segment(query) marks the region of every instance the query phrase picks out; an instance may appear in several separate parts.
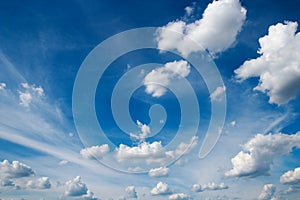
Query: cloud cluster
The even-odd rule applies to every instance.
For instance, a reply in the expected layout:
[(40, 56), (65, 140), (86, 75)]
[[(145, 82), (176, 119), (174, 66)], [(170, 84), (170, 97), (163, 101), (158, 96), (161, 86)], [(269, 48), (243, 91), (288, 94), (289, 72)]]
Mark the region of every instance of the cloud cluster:
[(300, 49), (299, 50), (300, 42), (300, 32), (296, 33), (298, 24), (295, 22), (285, 22), (284, 24), (280, 23), (270, 26), (267, 35), (259, 39), (260, 47), (258, 51), (260, 55), (258, 58), (246, 61), (239, 68), (235, 70), (236, 76), (238, 79), (243, 80), (253, 77), (259, 77), (259, 84), (253, 89), (266, 93), (269, 97), (269, 103), (274, 103), (279, 105), (287, 103), (296, 97), (300, 89), (300, 55), (299, 57)]
[(188, 61), (181, 60), (179, 61), (175, 61), (166, 63), (164, 66), (154, 69), (144, 77), (143, 83), (146, 88), (145, 90), (147, 94), (151, 94), (154, 97), (160, 97), (165, 94), (167, 90), (164, 88), (167, 87), (170, 83), (171, 85), (171, 81), (179, 80), (188, 76), (190, 72), (190, 65), (186, 62)]
[(137, 198), (137, 193), (135, 189), (135, 186), (129, 186), (125, 189), (126, 195), (126, 197), (129, 198)]
[(225, 175), (228, 177), (240, 177), (244, 176), (253, 177), (261, 175), (268, 175), (268, 173), (275, 157), (281, 155), (291, 152), (293, 147), (300, 147), (300, 131), (299, 133), (290, 135), (281, 133), (275, 134), (270, 134), (266, 135), (258, 134), (253, 138), (243, 145), (243, 151), (241, 151), (233, 158), (231, 160), (233, 167), (231, 170), (226, 172)]
[(188, 195), (183, 193), (177, 193), (170, 195), (168, 199), (171, 200), (189, 200), (192, 198)]
[(300, 187), (300, 168), (296, 168), (293, 170), (287, 171), (287, 172), (283, 174), (280, 178), (280, 183), (290, 185), (299, 185)]
[(35, 189), (47, 189), (51, 188), (51, 186), (50, 179), (47, 177), (42, 177), (40, 178), (36, 179), (38, 180), (29, 180), (27, 183), (27, 187)]
[(149, 126), (145, 124), (143, 124), (138, 120), (137, 119), (137, 124), (140, 129), (140, 133), (136, 134), (132, 133), (130, 133), (130, 137), (135, 140), (144, 140), (151, 132), (151, 130)]
[(166, 195), (171, 193), (170, 188), (169, 190), (168, 184), (162, 182), (158, 182), (157, 184), (150, 192), (151, 195)]
[(261, 193), (258, 198), (258, 200), (272, 200), (272, 199), (274, 196), (276, 189), (276, 187), (272, 184), (267, 184), (265, 185), (264, 185)]
[(109, 144), (104, 144), (100, 146), (94, 146), (85, 148), (80, 151), (80, 155), (81, 154), (83, 158), (92, 159), (100, 159), (106, 154), (110, 151), (110, 149), (108, 145)]
[(69, 180), (66, 182), (66, 186), (65, 195), (68, 196), (76, 197), (80, 197), (80, 199), (89, 200), (97, 200), (97, 199), (91, 191), (87, 188), (86, 184), (81, 181), (81, 177), (79, 176), (78, 176), (73, 179)]
[(158, 168), (154, 168), (150, 169), (148, 174), (149, 174), (150, 177), (164, 177), (168, 176), (170, 170), (168, 169), (170, 168), (164, 167), (160, 167)]
[(27, 177), (35, 174), (31, 167), (28, 166), (18, 161), (12, 161), (11, 165), (8, 160), (4, 160), (3, 162), (0, 162), (0, 172), (1, 178), (16, 178)]
[(6, 83), (0, 83), (0, 90), (4, 90), (6, 87)]
[[(237, 34), (240, 32), (246, 18), (246, 9), (241, 6), (239, 0), (221, 0), (217, 1), (214, 1), (208, 5), (203, 14), (201, 19), (189, 24), (183, 21), (179, 20), (169, 23), (165, 26), (159, 29), (158, 30), (157, 40), (158, 44), (158, 48), (170, 50), (177, 49), (182, 55), (186, 57), (192, 52), (203, 51), (202, 47), (208, 50), (213, 54), (224, 51), (225, 50), (232, 46), (236, 39)], [(203, 47), (191, 43), (190, 40), (195, 41)], [(176, 32), (181, 34), (174, 34), (172, 31)]]
[(195, 184), (192, 186), (192, 191), (197, 192), (202, 192), (208, 190), (221, 190), (228, 189), (228, 186), (223, 183), (217, 184), (213, 182), (206, 184), (203, 185)]
[(22, 88), (26, 91), (19, 91), (19, 97), (20, 105), (21, 105), (25, 107), (29, 107), (30, 104), (34, 98), (38, 98), (37, 99), (43, 96), (44, 96), (44, 91), (42, 87), (37, 87), (34, 85), (30, 85), (27, 83), (23, 83), (21, 84)]

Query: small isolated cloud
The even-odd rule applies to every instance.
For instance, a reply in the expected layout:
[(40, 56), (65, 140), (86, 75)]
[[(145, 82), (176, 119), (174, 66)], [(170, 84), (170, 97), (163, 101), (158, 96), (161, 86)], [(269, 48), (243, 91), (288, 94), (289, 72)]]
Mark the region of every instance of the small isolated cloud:
[(192, 198), (188, 195), (183, 193), (177, 193), (170, 195), (168, 199), (171, 200), (189, 200)]
[(282, 155), (287, 154), (292, 151), (293, 147), (300, 148), (300, 131), (299, 133), (290, 135), (281, 133), (275, 134), (270, 134), (266, 135), (258, 134), (253, 138), (243, 145), (243, 150), (238, 153), (231, 161), (233, 168), (224, 174), (228, 177), (243, 177), (241, 176), (253, 177), (263, 175), (268, 175), (268, 173), (275, 157)]
[(0, 90), (2, 90), (6, 89), (6, 83), (0, 83)]
[(0, 177), (3, 178), (16, 178), (27, 177), (35, 174), (31, 167), (24, 164), (18, 161), (12, 161), (11, 165), (8, 160), (4, 160), (3, 162), (0, 162)]
[(231, 121), (230, 124), (233, 128), (234, 127), (236, 126), (236, 121)]
[(271, 200), (274, 196), (276, 189), (276, 187), (272, 184), (268, 184), (264, 185), (261, 193), (258, 198), (258, 200)]
[(135, 189), (135, 186), (129, 186), (125, 189), (126, 195), (126, 197), (129, 198), (137, 198), (137, 193)]
[(175, 61), (166, 63), (164, 66), (154, 69), (149, 73), (145, 76), (143, 83), (146, 88), (145, 93), (150, 94), (154, 97), (160, 97), (165, 94), (167, 90), (165, 88), (172, 82), (170, 81), (179, 80), (188, 76), (190, 72), (190, 66), (187, 61), (181, 60), (179, 61)]
[(150, 192), (151, 195), (167, 195), (171, 193), (170, 188), (169, 190), (168, 184), (162, 182), (158, 182), (157, 184)]
[(220, 100), (224, 99), (226, 88), (225, 86), (219, 86), (221, 87), (217, 87), (210, 95), (211, 101), (222, 101)]
[(140, 133), (137, 134), (131, 133), (130, 134), (131, 139), (138, 140), (144, 140), (151, 132), (151, 130), (149, 126), (145, 124), (143, 124), (138, 120), (137, 119), (137, 124), (140, 129)]
[(34, 85), (30, 85), (27, 83), (23, 83), (21, 84), (22, 88), (26, 91), (19, 91), (19, 97), (20, 105), (24, 106), (25, 107), (29, 107), (30, 103), (35, 99), (37, 99), (43, 96), (44, 96), (44, 91), (42, 87), (37, 87)]
[(150, 177), (164, 177), (168, 176), (170, 170), (168, 169), (170, 168), (164, 167), (160, 167), (158, 168), (154, 168), (150, 169), (148, 174), (149, 174)]
[[(183, 21), (179, 20), (168, 23), (166, 26), (158, 29), (157, 41), (158, 43), (158, 48), (168, 50), (177, 49), (182, 55), (186, 57), (192, 52), (203, 51), (203, 50), (199, 45), (191, 44), (190, 39), (201, 45), (205, 49), (209, 50), (213, 54), (224, 51), (232, 46), (236, 40), (236, 36), (241, 30), (246, 18), (246, 9), (241, 6), (239, 0), (220, 0), (218, 1), (214, 1), (208, 5), (203, 14), (201, 19), (189, 24)], [(169, 31), (173, 31), (182, 34), (181, 36)]]
[(106, 154), (110, 151), (110, 149), (108, 145), (109, 144), (104, 144), (100, 146), (94, 146), (85, 148), (80, 151), (80, 155), (81, 154), (83, 158), (92, 159), (100, 159)]
[(27, 183), (27, 187), (35, 189), (47, 189), (51, 188), (51, 186), (50, 179), (47, 177), (42, 177), (40, 178), (36, 179), (38, 180), (29, 180)]
[(249, 60), (243, 63), (239, 68), (235, 70), (236, 77), (242, 81), (252, 77), (259, 77), (259, 84), (253, 89), (266, 93), (269, 97), (269, 103), (274, 103), (280, 105), (288, 103), (290, 100), (294, 99), (299, 92), (300, 88), (300, 48), (299, 50), (300, 42), (300, 32), (296, 33), (298, 24), (295, 22), (285, 22), (284, 24), (280, 23), (270, 26), (267, 35), (259, 39), (260, 47), (258, 51), (260, 55), (258, 58)]
[(184, 7), (186, 8), (184, 9), (186, 13), (186, 16), (190, 16), (193, 12), (194, 11), (194, 7), (190, 6), (186, 6), (188, 7)]
[(221, 190), (228, 189), (228, 186), (223, 183), (217, 184), (213, 182), (206, 184), (203, 185), (195, 184), (192, 186), (192, 191), (197, 192), (202, 192), (208, 190)]
[(66, 182), (66, 186), (65, 195), (68, 196), (81, 196), (87, 194), (87, 189), (88, 191), (86, 184), (85, 184), (81, 182), (81, 178), (82, 177), (78, 176), (73, 179), (69, 180)]
[(66, 165), (70, 162), (66, 160), (62, 160), (57, 164), (62, 165)]
[(283, 174), (280, 178), (280, 183), (288, 185), (296, 186), (300, 187), (300, 168), (296, 168), (293, 170), (287, 171), (287, 172)]

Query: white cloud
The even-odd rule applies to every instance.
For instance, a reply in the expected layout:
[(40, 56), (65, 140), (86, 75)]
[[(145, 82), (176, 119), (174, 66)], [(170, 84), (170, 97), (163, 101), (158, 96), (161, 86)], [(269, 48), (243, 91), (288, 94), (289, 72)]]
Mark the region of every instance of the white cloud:
[(137, 193), (134, 186), (128, 186), (125, 190), (127, 197), (128, 198), (137, 198)]
[(217, 87), (210, 95), (211, 101), (222, 101), (220, 100), (224, 99), (224, 95), (226, 90), (226, 87), (224, 86), (219, 86), (221, 87)]
[(130, 137), (135, 140), (144, 140), (151, 132), (151, 130), (149, 126), (145, 124), (143, 124), (138, 120), (137, 119), (137, 124), (140, 129), (140, 133), (136, 134), (132, 133), (130, 133)]
[(150, 169), (148, 174), (149, 174), (150, 177), (163, 177), (168, 176), (170, 170), (168, 169), (170, 168), (164, 167), (160, 167), (158, 168), (154, 168)]
[(299, 57), (300, 50), (299, 48), (300, 44), (300, 33), (296, 33), (298, 24), (295, 22), (285, 22), (284, 24), (280, 23), (270, 26), (267, 35), (259, 39), (260, 47), (258, 51), (260, 57), (246, 61), (239, 68), (235, 70), (236, 76), (238, 79), (243, 80), (253, 77), (259, 77), (259, 84), (253, 89), (266, 93), (269, 97), (269, 103), (274, 103), (279, 105), (284, 104), (295, 98), (300, 89), (300, 55)]
[(78, 176), (73, 179), (69, 180), (66, 182), (66, 186), (65, 195), (68, 196), (81, 196), (87, 194), (88, 189), (87, 188), (86, 184), (81, 182), (81, 178), (82, 177)]
[(177, 193), (170, 195), (168, 199), (171, 200), (189, 200), (192, 198), (188, 195), (183, 193)]
[(217, 184), (213, 182), (206, 184), (203, 185), (195, 184), (192, 186), (192, 191), (197, 192), (202, 192), (208, 190), (221, 190), (228, 189), (228, 186), (223, 183)]
[(80, 151), (80, 155), (81, 154), (83, 158), (92, 159), (100, 159), (106, 154), (110, 151), (110, 149), (108, 145), (109, 144), (104, 144), (100, 146), (94, 146), (85, 148)]
[(37, 180), (29, 180), (27, 183), (27, 187), (29, 187), (35, 189), (47, 189), (51, 188), (51, 184), (49, 178), (47, 177), (40, 177), (42, 178), (38, 178)]
[(151, 195), (166, 195), (171, 193), (170, 188), (169, 190), (168, 184), (162, 182), (158, 182), (156, 186), (150, 191)]
[(300, 187), (300, 168), (296, 168), (293, 170), (287, 171), (287, 172), (283, 174), (280, 178), (280, 183), (284, 184), (293, 185), (299, 185)]
[(23, 92), (19, 92), (20, 105), (25, 106), (23, 107), (28, 107), (32, 100), (32, 95), (30, 93), (26, 92), (25, 93)]
[(66, 165), (70, 162), (66, 160), (62, 160), (57, 164), (62, 165)]
[(190, 6), (186, 6), (188, 7), (184, 7), (186, 8), (184, 9), (186, 13), (186, 16), (190, 16), (194, 10), (194, 8)]
[(0, 185), (4, 187), (9, 187), (12, 186), (10, 187), (14, 186), (15, 186), (15, 185), (12, 180), (7, 178), (2, 178), (4, 179), (0, 179)]
[(269, 200), (273, 199), (273, 198), (276, 188), (273, 184), (267, 184), (263, 186), (263, 189), (261, 193), (258, 198), (258, 200)]
[(187, 61), (181, 60), (179, 61), (175, 61), (166, 63), (164, 66), (154, 69), (149, 73), (145, 76), (143, 83), (145, 85), (146, 89), (146, 93), (150, 94), (154, 97), (160, 97), (166, 93), (166, 91), (165, 87), (166, 87), (174, 80), (179, 80), (188, 76), (190, 72), (190, 66)]
[[(170, 50), (173, 49), (177, 49), (184, 57), (188, 56), (192, 52), (200, 51), (204, 50), (200, 47), (190, 43), (188, 39), (192, 39), (208, 50), (213, 54), (224, 51), (233, 45), (236, 39), (237, 34), (241, 31), (242, 26), (246, 18), (246, 9), (241, 6), (239, 0), (221, 0), (217, 1), (214, 1), (208, 5), (203, 14), (201, 19), (189, 24), (179, 20), (169, 23), (165, 26), (159, 29), (157, 38), (158, 48)], [(183, 36), (176, 35), (168, 30), (174, 31), (183, 34)]]
[(37, 87), (34, 85), (30, 85), (27, 83), (22, 83), (21, 85), (25, 90), (24, 92), (20, 91), (19, 92), (19, 97), (20, 105), (24, 106), (25, 107), (29, 107), (29, 106), (33, 99), (37, 99), (43, 96), (44, 96), (44, 91), (42, 87)]
[(0, 83), (0, 90), (2, 90), (6, 89), (6, 83)]
[(18, 161), (14, 161), (10, 164), (8, 160), (4, 160), (3, 162), (0, 162), (0, 174), (1, 178), (16, 178), (27, 177), (33, 175), (34, 175), (34, 171), (28, 166)]
[(261, 175), (268, 175), (268, 173), (275, 157), (281, 155), (291, 152), (293, 147), (300, 147), (300, 131), (296, 134), (290, 135), (281, 133), (275, 134), (270, 134), (266, 135), (258, 134), (253, 138), (243, 145), (243, 151), (241, 151), (233, 158), (231, 160), (233, 167), (231, 170), (226, 172), (225, 175), (228, 177), (239, 177), (244, 176), (253, 177)]
[(233, 128), (234, 127), (236, 126), (236, 121), (231, 121), (230, 124)]

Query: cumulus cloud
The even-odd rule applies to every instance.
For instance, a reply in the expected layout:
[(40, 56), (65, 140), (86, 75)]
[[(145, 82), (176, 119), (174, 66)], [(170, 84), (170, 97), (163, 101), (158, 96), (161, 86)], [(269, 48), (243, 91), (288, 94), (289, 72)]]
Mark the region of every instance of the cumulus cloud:
[[(224, 51), (233, 45), (236, 39), (237, 34), (241, 31), (242, 26), (246, 18), (246, 9), (241, 6), (239, 0), (220, 0), (218, 1), (214, 1), (208, 5), (203, 14), (201, 19), (189, 24), (183, 21), (179, 20), (168, 23), (166, 26), (158, 29), (157, 41), (158, 43), (158, 48), (170, 50), (177, 49), (182, 55), (186, 57), (192, 52), (203, 51), (203, 50), (200, 46), (192, 44), (189, 39), (193, 40), (209, 51), (213, 54)], [(171, 32), (169, 31), (172, 30), (183, 35), (178, 35)]]
[(230, 124), (233, 128), (234, 127), (236, 126), (236, 121), (231, 121)]
[(43, 88), (39, 86), (37, 87), (34, 85), (30, 85), (27, 83), (22, 83), (21, 85), (25, 91), (19, 91), (19, 97), (20, 105), (24, 106), (25, 107), (29, 107), (30, 104), (34, 98), (38, 98), (37, 99), (43, 96), (44, 96), (44, 92)]
[(197, 192), (202, 192), (208, 190), (221, 190), (228, 189), (228, 186), (223, 183), (217, 184), (213, 182), (206, 184), (203, 185), (195, 184), (192, 186), (192, 191)]
[(189, 200), (192, 198), (188, 195), (183, 193), (177, 193), (170, 195), (168, 199), (171, 200)]
[(24, 164), (18, 161), (12, 161), (11, 165), (8, 160), (4, 160), (3, 162), (0, 162), (0, 174), (1, 178), (16, 178), (27, 177), (35, 174), (31, 167)]
[(287, 172), (283, 174), (280, 178), (280, 183), (290, 185), (299, 185), (300, 187), (300, 168), (296, 168), (293, 170), (287, 171)]
[(15, 186), (15, 185), (12, 180), (7, 178), (2, 178), (4, 179), (0, 179), (0, 185), (4, 187), (6, 187)]
[(238, 153), (231, 161), (233, 168), (224, 174), (228, 177), (240, 177), (244, 176), (253, 177), (263, 175), (268, 175), (268, 173), (275, 157), (281, 155), (287, 154), (292, 151), (292, 148), (295, 147), (300, 148), (300, 131), (299, 133), (290, 135), (281, 133), (275, 134), (270, 134), (266, 135), (258, 134), (253, 138), (243, 145), (243, 150)]
[(143, 124), (138, 120), (137, 119), (137, 124), (140, 129), (140, 133), (136, 134), (132, 133), (130, 133), (130, 137), (135, 140), (144, 140), (151, 132), (151, 130), (149, 126), (145, 124)]
[(274, 196), (276, 189), (276, 187), (272, 184), (268, 184), (264, 185), (261, 193), (258, 198), (258, 200), (271, 200)]
[(170, 188), (169, 190), (168, 184), (162, 182), (158, 182), (156, 186), (150, 191), (151, 195), (166, 195), (171, 193)]
[(161, 164), (161, 165), (165, 164), (176, 157), (189, 153), (191, 149), (195, 147), (197, 143), (198, 139), (198, 137), (193, 137), (190, 141), (190, 143), (183, 143), (185, 142), (180, 143), (176, 149), (172, 151), (166, 151), (163, 147), (161, 143), (161, 141), (155, 141), (152, 143), (144, 142), (144, 141), (139, 144), (136, 146), (131, 147), (124, 144), (120, 144), (119, 146), (120, 147), (115, 149), (115, 158), (116, 158), (118, 162), (132, 162), (136, 163), (140, 162), (144, 163), (145, 162), (148, 164)]
[(47, 189), (51, 188), (51, 186), (50, 179), (47, 177), (40, 177), (42, 178), (38, 178), (37, 180), (29, 180), (27, 183), (27, 187), (29, 187), (35, 189)]
[(164, 66), (154, 69), (144, 77), (143, 83), (146, 88), (145, 90), (147, 94), (151, 94), (154, 97), (160, 97), (165, 94), (167, 90), (165, 88), (172, 82), (170, 81), (179, 80), (188, 76), (190, 72), (190, 66), (187, 61), (181, 60), (179, 61), (175, 61), (166, 63)]
[(0, 83), (0, 90), (2, 90), (6, 89), (6, 83)]
[(66, 182), (66, 186), (65, 195), (68, 196), (81, 196), (86, 195), (88, 190), (86, 184), (81, 181), (81, 177), (79, 176), (78, 176), (73, 179), (69, 180)]
[(290, 100), (294, 99), (299, 92), (300, 88), (300, 59), (299, 55), (300, 51), (299, 47), (300, 45), (300, 32), (296, 33), (298, 24), (295, 22), (285, 22), (284, 24), (280, 23), (270, 26), (267, 35), (259, 39), (260, 47), (258, 51), (260, 55), (258, 58), (249, 60), (243, 63), (239, 68), (235, 70), (236, 77), (242, 81), (252, 77), (259, 77), (259, 84), (253, 89), (266, 93), (269, 97), (269, 103), (274, 103), (279, 105), (288, 103)]
[(127, 198), (137, 198), (137, 193), (135, 189), (135, 186), (128, 186), (125, 190)]
[(224, 99), (225, 91), (226, 91), (226, 87), (224, 86), (219, 86), (221, 87), (217, 87), (210, 95), (211, 101), (222, 101), (220, 100)]
[(149, 174), (150, 177), (164, 177), (168, 176), (170, 170), (168, 169), (170, 168), (164, 167), (160, 167), (158, 168), (154, 168), (150, 169), (148, 174)]
[(108, 145), (109, 144), (104, 144), (100, 146), (94, 146), (85, 148), (80, 151), (80, 155), (81, 154), (83, 158), (92, 159), (100, 159), (106, 154), (110, 151), (110, 149)]

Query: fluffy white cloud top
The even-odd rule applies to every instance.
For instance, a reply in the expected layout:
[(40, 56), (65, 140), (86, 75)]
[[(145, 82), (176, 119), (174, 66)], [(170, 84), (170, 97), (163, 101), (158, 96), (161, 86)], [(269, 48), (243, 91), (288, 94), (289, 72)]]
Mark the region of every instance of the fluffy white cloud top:
[[(159, 29), (157, 36), (158, 48), (170, 50), (177, 49), (182, 55), (186, 57), (192, 52), (203, 51), (203, 48), (209, 50), (213, 54), (224, 51), (233, 45), (236, 40), (237, 34), (240, 32), (246, 18), (246, 9), (241, 6), (239, 0), (220, 0), (218, 1), (214, 1), (208, 5), (203, 14), (201, 19), (189, 24), (183, 21), (179, 20), (169, 23), (165, 26)], [(192, 44), (190, 40), (197, 42), (201, 46)], [(177, 35), (169, 30), (182, 34), (183, 35)]]
[(171, 82), (175, 80), (179, 80), (188, 76), (190, 72), (190, 66), (187, 61), (181, 60), (179, 61), (175, 61), (166, 63), (164, 66), (154, 69), (149, 73), (145, 76), (143, 83), (145, 85), (146, 89), (146, 93), (150, 94), (154, 97), (160, 97), (165, 94), (167, 90), (165, 89)]
[(287, 172), (283, 174), (280, 178), (280, 183), (284, 184), (293, 185), (299, 185), (300, 187), (300, 168), (296, 168), (293, 170), (287, 171)]
[(211, 101), (222, 101), (220, 100), (224, 99), (226, 88), (225, 86), (219, 86), (221, 87), (217, 87), (210, 95)]
[(272, 184), (268, 184), (264, 185), (261, 193), (258, 198), (258, 200), (271, 200), (274, 196), (276, 189), (276, 187)]
[(36, 179), (38, 180), (29, 180), (27, 183), (27, 187), (35, 189), (47, 189), (51, 188), (51, 186), (50, 179), (47, 177), (42, 177), (40, 178)]
[(151, 195), (166, 195), (171, 193), (170, 189), (169, 188), (168, 184), (162, 182), (158, 182), (156, 186), (150, 191)]
[(65, 195), (68, 196), (81, 196), (87, 194), (88, 189), (87, 188), (86, 184), (81, 181), (81, 177), (79, 176), (78, 176), (73, 179), (69, 180), (66, 182), (66, 186)]
[(154, 168), (150, 169), (148, 174), (149, 174), (150, 177), (164, 177), (168, 176), (170, 170), (168, 169), (170, 168), (164, 167), (160, 167), (158, 168)]
[(240, 177), (244, 176), (253, 177), (263, 175), (268, 175), (268, 173), (275, 157), (282, 155), (287, 154), (292, 151), (292, 148), (295, 147), (300, 148), (300, 132), (290, 135), (281, 133), (275, 134), (270, 134), (266, 135), (258, 134), (253, 138), (243, 145), (243, 150), (238, 153), (231, 161), (233, 168), (224, 174), (228, 177)]
[(138, 119), (137, 122), (136, 122), (139, 128), (140, 128), (140, 132), (138, 134), (130, 133), (130, 135), (131, 139), (138, 140), (144, 140), (151, 132), (151, 130), (149, 126), (145, 124), (142, 124)]
[(188, 195), (183, 193), (177, 193), (170, 195), (168, 199), (171, 200), (189, 200), (192, 198)]
[(0, 174), (1, 178), (16, 178), (27, 177), (35, 174), (31, 167), (22, 163), (18, 161), (13, 161), (10, 164), (8, 160), (4, 160), (3, 162), (0, 162)]
[(192, 191), (197, 192), (202, 192), (208, 190), (221, 190), (228, 189), (228, 186), (223, 183), (217, 184), (213, 182), (206, 184), (203, 185), (195, 184), (192, 186)]
[(108, 145), (109, 144), (104, 144), (100, 146), (94, 146), (85, 148), (80, 151), (80, 155), (81, 154), (83, 158), (92, 159), (100, 159), (106, 154), (110, 151), (110, 149)]
[(135, 186), (131, 186), (133, 185), (129, 186), (125, 189), (127, 199), (128, 198), (137, 198), (137, 193), (135, 189)]
[(32, 101), (32, 100), (37, 99), (43, 96), (44, 96), (44, 91), (42, 87), (40, 86), (36, 87), (35, 85), (30, 85), (27, 83), (23, 83), (21, 84), (22, 88), (26, 91), (19, 91), (19, 97), (20, 105), (24, 106), (25, 107), (29, 107), (29, 106)]
[(280, 23), (269, 27), (268, 34), (259, 39), (260, 48), (257, 52), (261, 55), (258, 58), (249, 60), (243, 63), (239, 68), (235, 70), (236, 77), (242, 81), (252, 77), (259, 77), (259, 84), (253, 89), (266, 93), (269, 97), (269, 103), (274, 103), (279, 105), (288, 103), (288, 102), (296, 97), (299, 92), (300, 88), (300, 48), (299, 50), (300, 42), (300, 33), (296, 33), (298, 24), (295, 22), (285, 22), (284, 24)]
[(6, 83), (0, 83), (0, 90), (4, 90), (6, 87)]

